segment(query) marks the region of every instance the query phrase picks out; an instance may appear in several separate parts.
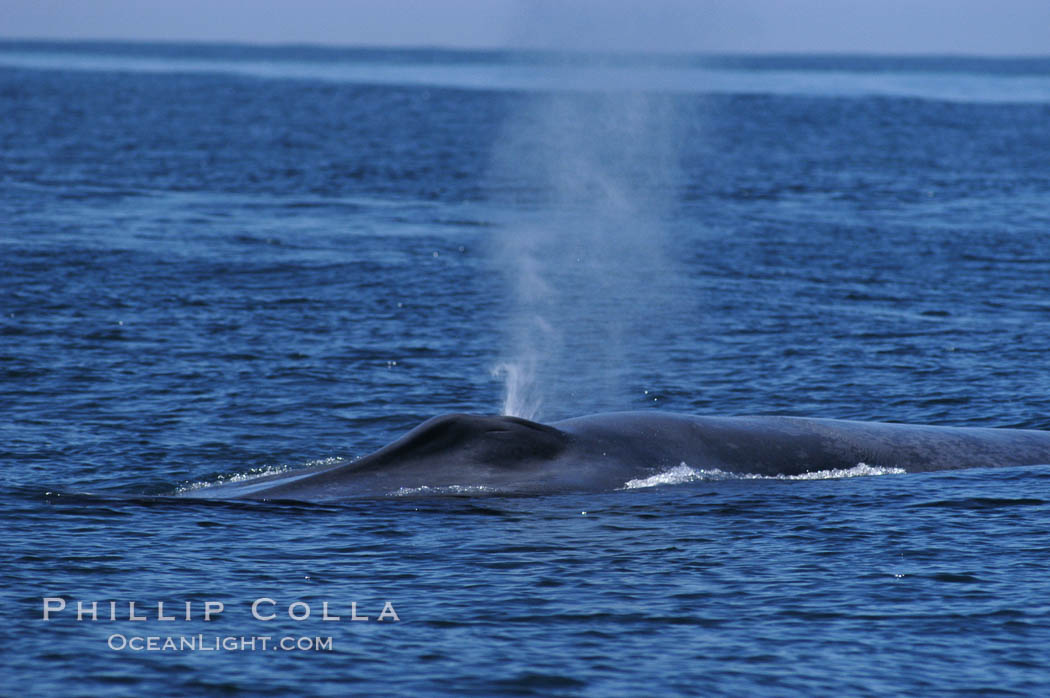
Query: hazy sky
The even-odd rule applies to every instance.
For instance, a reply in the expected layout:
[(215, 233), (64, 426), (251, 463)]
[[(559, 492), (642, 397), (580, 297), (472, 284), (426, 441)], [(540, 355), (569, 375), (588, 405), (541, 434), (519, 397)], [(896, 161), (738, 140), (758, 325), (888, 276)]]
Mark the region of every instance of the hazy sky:
[(607, 50), (695, 52), (699, 51), (939, 53), (1050, 55), (1050, 0), (636, 0), (263, 0), (0, 0), (0, 36), (15, 38), (91, 38), (308, 43), (350, 45), (577, 48)]

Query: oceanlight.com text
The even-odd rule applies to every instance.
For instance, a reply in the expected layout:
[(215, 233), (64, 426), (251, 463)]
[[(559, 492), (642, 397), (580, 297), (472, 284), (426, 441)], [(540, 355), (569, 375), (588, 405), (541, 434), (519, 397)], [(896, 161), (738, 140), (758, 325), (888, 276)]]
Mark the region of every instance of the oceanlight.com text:
[(107, 645), (111, 650), (118, 651), (143, 652), (185, 651), (202, 652), (218, 651), (239, 652), (272, 651), (295, 652), (329, 652), (334, 650), (332, 637), (286, 636), (281, 637), (265, 636), (223, 636), (199, 634), (193, 635), (143, 636), (114, 633), (107, 638)]

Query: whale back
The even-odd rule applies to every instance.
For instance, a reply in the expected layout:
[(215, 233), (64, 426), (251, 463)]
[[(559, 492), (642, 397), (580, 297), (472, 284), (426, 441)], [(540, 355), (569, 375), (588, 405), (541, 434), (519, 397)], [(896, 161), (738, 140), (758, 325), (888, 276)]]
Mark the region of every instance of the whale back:
[(521, 488), (550, 491), (560, 486), (556, 474), (552, 475), (549, 465), (555, 462), (570, 442), (569, 436), (554, 427), (515, 417), (465, 414), (446, 414), (429, 419), (390, 444), (356, 461), (336, 466), (321, 466), (193, 491), (188, 496), (204, 498), (236, 498), (321, 501), (363, 495), (384, 495), (407, 488), (425, 491), (443, 488), (470, 488), (478, 486), (506, 491), (516, 491)]
[(396, 441), (352, 465), (355, 472), (363, 472), (418, 461), (484, 465), (511, 469), (538, 460), (548, 460), (556, 457), (565, 447), (568, 441), (567, 435), (555, 427), (512, 416), (477, 415), (456, 413), (434, 417), (421, 424)]
[(780, 416), (693, 416), (651, 411), (601, 414), (565, 420), (554, 425), (585, 442), (599, 445), (605, 453), (617, 452), (618, 457), (660, 467), (682, 463), (700, 469), (716, 468), (728, 472), (767, 475), (796, 475), (807, 472), (852, 468), (861, 463), (919, 472), (981, 467), (1050, 464), (1050, 431), (976, 427), (951, 427)]
[(601, 414), (544, 424), (509, 416), (450, 414), (431, 418), (385, 447), (358, 460), (334, 466), (321, 466), (193, 491), (187, 496), (319, 501), (407, 492), (477, 492), (535, 494), (574, 491), (606, 491), (623, 487), (628, 480), (648, 476), (682, 463), (696, 469), (717, 468), (726, 472), (765, 475), (787, 475), (851, 468), (861, 463), (916, 472), (965, 468), (1050, 464), (1050, 432), (1012, 429), (930, 426), (771, 416), (734, 417), (692, 416), (650, 411)]

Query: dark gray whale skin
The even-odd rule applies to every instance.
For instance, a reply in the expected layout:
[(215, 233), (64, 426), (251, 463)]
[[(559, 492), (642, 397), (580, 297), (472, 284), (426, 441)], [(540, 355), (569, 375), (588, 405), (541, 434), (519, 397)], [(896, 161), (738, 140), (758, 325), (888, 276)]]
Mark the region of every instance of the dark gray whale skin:
[(315, 467), (189, 491), (184, 496), (202, 498), (280, 500), (324, 502), (363, 496), (380, 496), (407, 491), (420, 493), (458, 491), (507, 494), (535, 494), (606, 491), (622, 488), (629, 480), (648, 477), (683, 463), (695, 469), (719, 469), (725, 472), (767, 475), (796, 475), (807, 472), (850, 468), (862, 463), (917, 472), (971, 468), (1050, 464), (1050, 432), (999, 428), (946, 427), (773, 416), (730, 417), (694, 416), (652, 411), (599, 414), (544, 424), (514, 417), (452, 414), (431, 418), (381, 450), (346, 464)]

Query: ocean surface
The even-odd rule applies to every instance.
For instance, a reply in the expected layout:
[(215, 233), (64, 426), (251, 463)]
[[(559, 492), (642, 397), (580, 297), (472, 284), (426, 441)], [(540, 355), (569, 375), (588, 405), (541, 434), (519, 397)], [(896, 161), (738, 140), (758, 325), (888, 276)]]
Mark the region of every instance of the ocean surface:
[(1050, 59), (900, 58), (852, 56), (644, 57), (163, 44), (0, 42), (0, 693), (12, 695), (454, 695), (458, 696), (821, 695), (1032, 696), (1050, 691), (1050, 465), (902, 475), (872, 467), (795, 479), (714, 476), (695, 463), (616, 491), (588, 495), (394, 496), (323, 505), (190, 500), (178, 494), (232, 479), (359, 458), (429, 417), (448, 412), (510, 413), (546, 421), (604, 411), (653, 409), (695, 414), (777, 414), (950, 425), (1050, 428)]

